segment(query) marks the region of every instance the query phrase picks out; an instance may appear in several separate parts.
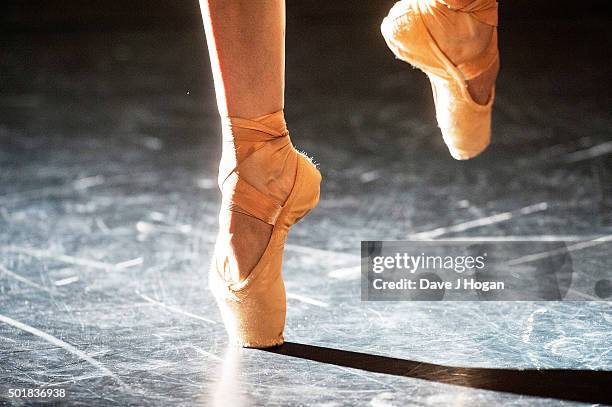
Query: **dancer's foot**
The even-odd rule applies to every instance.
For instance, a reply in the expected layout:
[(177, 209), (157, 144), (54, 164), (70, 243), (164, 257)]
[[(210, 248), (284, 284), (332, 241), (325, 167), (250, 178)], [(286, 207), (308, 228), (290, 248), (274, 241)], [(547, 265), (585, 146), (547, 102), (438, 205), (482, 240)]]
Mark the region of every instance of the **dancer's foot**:
[(318, 202), (320, 174), (309, 159), (295, 150), (289, 138), (281, 111), (254, 119), (231, 118), (225, 127), (224, 141), (226, 145), (220, 166), (220, 181), (223, 197), (220, 219), (221, 231), (218, 238), (209, 275), (209, 286), (220, 308), (224, 324), (231, 341), (245, 347), (263, 348), (282, 344), (285, 319), (285, 292), (281, 269), (285, 241), (289, 228), (310, 211)]
[(424, 71), (430, 80), (434, 97), (437, 121), (450, 153), (456, 159), (469, 159), (481, 153), (490, 144), (492, 106), (494, 98), (494, 85), (499, 67), (499, 58), (497, 46), (497, 4), (495, 0), (403, 0), (396, 3), (382, 23), (381, 30), (388, 45), (397, 57)]

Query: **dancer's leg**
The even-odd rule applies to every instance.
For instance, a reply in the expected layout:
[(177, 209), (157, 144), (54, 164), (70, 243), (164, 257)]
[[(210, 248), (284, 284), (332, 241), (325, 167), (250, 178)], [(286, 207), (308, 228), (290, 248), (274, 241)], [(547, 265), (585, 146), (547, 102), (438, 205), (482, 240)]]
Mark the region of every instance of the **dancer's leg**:
[(281, 269), (285, 239), (290, 228), (318, 203), (321, 176), (313, 163), (293, 147), (285, 123), (283, 112), (284, 62), (284, 0), (201, 0), (223, 132), (223, 147), (218, 176), (223, 198), (219, 217), (220, 230), (212, 259), (208, 283), (220, 309), (225, 328), (231, 341), (242, 346), (263, 348), (282, 344), (286, 311), (286, 298)]
[(285, 48), (284, 41), (285, 19), (285, 7), (284, 0), (201, 0), (200, 2), (214, 79), (220, 116), (256, 117), (281, 110), (284, 104), (284, 70)]
[[(285, 9), (284, 0), (200, 0), (214, 80), (219, 112), (222, 118), (230, 117), (255, 118), (282, 110), (284, 103), (284, 52)], [(220, 231), (217, 240), (217, 249), (226, 251), (217, 255), (228, 260), (231, 280), (240, 281), (247, 277), (260, 258), (270, 238), (272, 226), (254, 217), (237, 211), (222, 210), (220, 214)], [(234, 140), (234, 131), (224, 120), (222, 167), (230, 168), (233, 163), (242, 161), (248, 156), (250, 164), (242, 166), (240, 176), (261, 191), (282, 202), (287, 199), (294, 178), (286, 174), (295, 174), (295, 157), (279, 157), (271, 162), (269, 156), (252, 154), (262, 143), (244, 142), (239, 146)]]

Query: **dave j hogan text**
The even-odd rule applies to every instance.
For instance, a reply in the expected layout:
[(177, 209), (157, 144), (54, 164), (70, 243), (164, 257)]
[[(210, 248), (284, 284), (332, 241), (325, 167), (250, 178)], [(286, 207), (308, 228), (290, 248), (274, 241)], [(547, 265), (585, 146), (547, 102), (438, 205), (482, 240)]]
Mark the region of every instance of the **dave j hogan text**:
[(372, 283), (374, 289), (379, 290), (467, 290), (485, 291), (500, 290), (504, 290), (505, 286), (504, 282), (494, 281), (478, 281), (473, 278), (458, 278), (455, 282), (447, 281), (436, 281), (425, 278), (413, 279), (402, 278), (396, 281), (386, 281), (382, 279), (374, 279)]

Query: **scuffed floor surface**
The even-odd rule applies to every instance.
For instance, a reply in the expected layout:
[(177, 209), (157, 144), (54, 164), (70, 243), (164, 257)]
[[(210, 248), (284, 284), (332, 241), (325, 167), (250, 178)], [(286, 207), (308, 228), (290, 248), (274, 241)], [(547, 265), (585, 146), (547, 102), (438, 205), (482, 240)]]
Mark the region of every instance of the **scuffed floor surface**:
[[(436, 129), (429, 86), (423, 75), (394, 60), (379, 36), (374, 19), (361, 26), (324, 24), (289, 25), (287, 116), (295, 143), (319, 162), (324, 179), (321, 205), (292, 231), (287, 248), (284, 273), (288, 292), (287, 339), (291, 344), (276, 351), (228, 350), (219, 314), (206, 288), (206, 272), (215, 234), (219, 195), (216, 188), (216, 161), (219, 156), (218, 124), (202, 32), (11, 33), (3, 36), (0, 111), (0, 403), (26, 404), (26, 400), (7, 399), (9, 388), (60, 388), (72, 405), (369, 405), (374, 406), (505, 405), (522, 406), (579, 404), (558, 391), (560, 376), (570, 385), (610, 382), (612, 315), (610, 302), (514, 303), (365, 303), (359, 299), (359, 240), (480, 237), (574, 241), (612, 235), (612, 118), (610, 114), (610, 32), (604, 23), (509, 22), (501, 33), (503, 71), (498, 85), (493, 144), (484, 156), (469, 162), (452, 162)], [(519, 380), (518, 391), (491, 390), (484, 383), (509, 385), (506, 376)], [(590, 405), (604, 401), (600, 388), (582, 401)], [(541, 376), (522, 375), (521, 369), (541, 369)], [(555, 377), (550, 370), (567, 370)], [(597, 369), (605, 376), (588, 374)]]

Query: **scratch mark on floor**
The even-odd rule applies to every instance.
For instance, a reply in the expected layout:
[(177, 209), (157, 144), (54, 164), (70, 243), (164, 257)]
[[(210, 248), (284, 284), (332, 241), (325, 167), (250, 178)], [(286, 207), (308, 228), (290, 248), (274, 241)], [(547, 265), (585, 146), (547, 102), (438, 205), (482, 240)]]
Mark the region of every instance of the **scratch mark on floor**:
[(328, 307), (329, 305), (327, 303), (298, 294), (287, 292), (285, 297), (292, 299), (320, 307)]
[(610, 242), (612, 241), (612, 235), (607, 235), (591, 240), (574, 244), (569, 246), (547, 251), (524, 256), (508, 261), (506, 264), (510, 266), (514, 266), (547, 258), (557, 255), (569, 252), (581, 250)]
[(505, 212), (494, 215), (473, 220), (446, 227), (441, 227), (428, 231), (420, 232), (409, 236), (410, 239), (422, 240), (435, 238), (448, 233), (460, 232), (475, 228), (504, 222), (514, 218), (516, 216), (526, 215), (547, 210), (549, 205), (545, 202), (537, 203), (514, 211)]
[(532, 334), (534, 327), (534, 323), (536, 316), (544, 314), (548, 312), (548, 310), (544, 308), (539, 308), (532, 312), (529, 316), (526, 322), (526, 325), (523, 331), (521, 338), (524, 343), (530, 343)]
[(39, 188), (31, 190), (21, 191), (2, 196), (0, 198), (0, 204), (9, 205), (14, 205), (27, 200), (30, 199), (42, 196), (43, 197), (54, 194), (59, 193), (64, 193), (71, 192), (71, 188), (67, 188), (66, 186), (54, 186), (52, 187), (47, 187)]
[(118, 263), (115, 264), (114, 267), (116, 270), (122, 270), (137, 266), (143, 264), (144, 260), (141, 256), (137, 258), (125, 261)]
[(78, 276), (72, 276), (66, 278), (55, 281), (54, 284), (56, 286), (63, 286), (71, 284), (80, 280)]
[(9, 270), (1, 264), (0, 265), (0, 273), (3, 273), (13, 278), (18, 281), (35, 288), (48, 292), (52, 291), (51, 290), (34, 282), (29, 279)]
[(463, 236), (447, 237), (443, 239), (436, 239), (437, 242), (452, 241), (501, 242), (562, 242), (581, 241), (597, 239), (601, 235), (506, 235), (502, 236)]
[(100, 375), (92, 374), (90, 375), (85, 375), (77, 377), (72, 378), (69, 380), (58, 382), (51, 383), (47, 383), (43, 386), (46, 387), (55, 387), (71, 383), (76, 383), (76, 382), (85, 380), (94, 379), (102, 377), (104, 377), (104, 375)]
[(360, 377), (367, 380), (384, 386), (385, 387), (392, 387), (383, 382), (376, 379), (368, 376), (359, 372), (355, 369), (351, 369), (340, 366), (335, 365), (334, 367), (335, 367), (350, 374)]
[(192, 226), (188, 224), (180, 225), (174, 225), (170, 226), (155, 224), (143, 221), (138, 221), (136, 224), (136, 230), (140, 233), (146, 234), (150, 234), (155, 232), (159, 232), (175, 234), (182, 234), (187, 235), (191, 234), (193, 230)]
[(379, 312), (371, 308), (366, 309), (378, 316), (379, 321), (383, 324), (385, 323), (385, 319), (384, 319), (382, 314)]
[(96, 224), (101, 231), (101, 232), (105, 234), (109, 234), (111, 231), (105, 223), (101, 218), (96, 218), (95, 221)]
[(562, 161), (569, 163), (574, 163), (591, 159), (600, 156), (612, 153), (612, 141), (602, 143), (586, 149), (573, 152), (562, 157)]
[(0, 321), (36, 336), (52, 344), (62, 348), (72, 354), (86, 361), (106, 374), (114, 379), (123, 387), (127, 387), (127, 385), (114, 373), (102, 364), (84, 352), (70, 344), (65, 342), (64, 341), (38, 329), (21, 322), (0, 314)]
[(357, 266), (347, 267), (335, 269), (328, 273), (328, 277), (335, 279), (342, 280), (351, 280), (359, 278), (361, 274), (361, 265)]
[(62, 254), (52, 252), (48, 250), (41, 250), (32, 248), (15, 246), (9, 246), (3, 250), (10, 252), (24, 254), (38, 258), (48, 258), (69, 264), (83, 266), (108, 271), (114, 269), (114, 265), (108, 263)]
[(105, 182), (105, 177), (101, 175), (96, 175), (98, 176), (93, 176), (89, 177), (81, 178), (74, 181), (73, 184), (74, 189), (79, 190), (85, 190), (91, 187), (104, 184)]
[(196, 319), (207, 322), (212, 324), (216, 324), (216, 322), (212, 320), (193, 314), (189, 312), (173, 306), (168, 305), (162, 302), (157, 301), (143, 294), (136, 292), (136, 294), (145, 300), (153, 304), (157, 305), (170, 311), (175, 313), (180, 314)]
[(353, 260), (361, 257), (356, 254), (328, 250), (313, 248), (307, 246), (292, 244), (286, 244), (284, 249), (303, 254), (319, 256), (332, 257), (342, 257)]
[(220, 357), (214, 354), (204, 350), (196, 346), (192, 345), (188, 346), (197, 352), (203, 355), (216, 360), (219, 361), (223, 361), (223, 358)]

